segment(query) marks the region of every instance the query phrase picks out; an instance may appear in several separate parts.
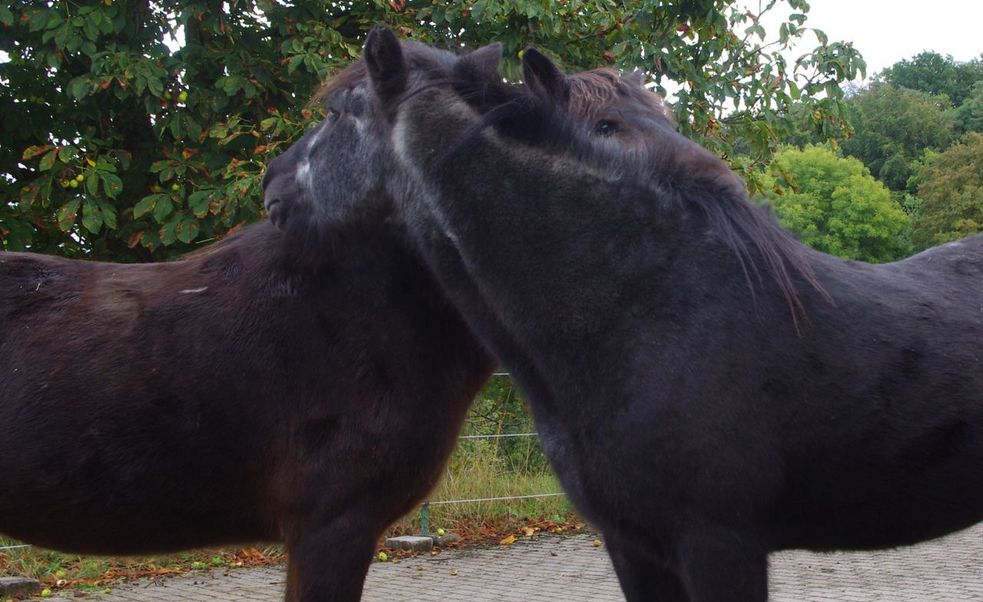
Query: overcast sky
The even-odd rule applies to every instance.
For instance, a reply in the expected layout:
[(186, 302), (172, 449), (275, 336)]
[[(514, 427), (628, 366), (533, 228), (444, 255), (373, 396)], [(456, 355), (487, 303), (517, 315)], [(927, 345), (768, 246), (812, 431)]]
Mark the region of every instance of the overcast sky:
[[(943, 55), (951, 55), (959, 62), (969, 61), (983, 53), (983, 0), (809, 0), (810, 8), (805, 26), (823, 30), (831, 41), (852, 41), (866, 59), (868, 77), (902, 59), (909, 58), (924, 50), (933, 50)], [(764, 24), (770, 34), (778, 28)], [(809, 44), (816, 42), (814, 37), (806, 36)]]

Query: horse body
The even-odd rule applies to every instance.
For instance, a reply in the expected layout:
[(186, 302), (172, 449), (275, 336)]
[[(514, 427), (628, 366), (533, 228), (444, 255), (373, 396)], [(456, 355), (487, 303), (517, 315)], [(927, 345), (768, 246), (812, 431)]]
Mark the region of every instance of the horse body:
[[(983, 467), (983, 277), (983, 236), (977, 236), (895, 263), (875, 266), (813, 254), (813, 264), (833, 303), (813, 302), (809, 309), (809, 323), (798, 338), (783, 342), (782, 353), (764, 388), (785, 418), (788, 493), (782, 499), (781, 547), (805, 547), (817, 549), (870, 548), (911, 544), (972, 525), (983, 519), (983, 488), (965, 478)], [(975, 275), (966, 273), (966, 265), (975, 265)]]
[(293, 201), (278, 200), (282, 228), (311, 228), (350, 215), (354, 207), (322, 192), (349, 177), (351, 147), (375, 160), (359, 162), (368, 181), (384, 182), (420, 254), (445, 294), (528, 394), (546, 452), (577, 509), (601, 529), (628, 600), (757, 601), (767, 599), (767, 553), (782, 548), (844, 549), (904, 545), (971, 525), (983, 518), (983, 488), (976, 476), (983, 465), (983, 237), (961, 241), (894, 264), (875, 266), (828, 257), (801, 246), (748, 200), (742, 184), (721, 160), (676, 133), (652, 96), (607, 71), (568, 77), (532, 48), (524, 54), (525, 87), (504, 85), (496, 71), (501, 49), (493, 46), (459, 57), (396, 40), (389, 31), (376, 30), (366, 43), (365, 59), (328, 87), (332, 115), (317, 136), (331, 142), (331, 154), (307, 153), (312, 179)]
[(471, 400), (491, 370), (491, 362), (447, 302), (434, 294), (432, 281), (393, 231), (351, 236), (334, 245), (332, 258), (314, 265), (293, 256), (291, 238), (263, 222), (185, 260), (164, 264), (128, 265), (75, 261), (20, 253), (0, 253), (0, 525), (0, 532), (43, 546), (80, 553), (125, 554), (167, 551), (225, 543), (286, 540), (290, 555), (289, 600), (357, 600), (376, 539), (390, 523), (412, 508), (438, 480)]
[[(983, 519), (983, 488), (966, 479), (983, 465), (983, 366), (979, 344), (983, 336), (983, 280), (946, 290), (956, 273), (939, 270), (927, 274), (916, 259), (885, 267), (855, 264), (815, 255), (817, 274), (834, 303), (817, 297), (807, 304), (808, 320), (798, 335), (786, 321), (787, 306), (725, 287), (711, 269), (707, 281), (718, 285), (699, 299), (700, 312), (718, 316), (712, 323), (688, 322), (677, 314), (690, 299), (684, 276), (667, 275), (677, 294), (663, 295), (639, 285), (636, 295), (613, 299), (608, 315), (624, 317), (604, 323), (609, 342), (589, 341), (590, 357), (574, 356), (564, 347), (532, 348), (541, 379), (549, 382), (544, 404), (533, 405), (546, 449), (574, 503), (613, 540), (624, 539), (641, 548), (644, 542), (679, 539), (680, 521), (725, 525), (735, 533), (752, 533), (758, 548), (863, 549), (909, 544), (969, 526)], [(961, 243), (983, 252), (983, 237)]]

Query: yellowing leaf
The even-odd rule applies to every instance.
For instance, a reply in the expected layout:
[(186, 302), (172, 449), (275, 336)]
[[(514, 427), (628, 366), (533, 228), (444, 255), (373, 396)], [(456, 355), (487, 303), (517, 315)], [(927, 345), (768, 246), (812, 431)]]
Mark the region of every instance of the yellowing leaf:
[(528, 538), (533, 536), (531, 535), (533, 535), (535, 531), (533, 528), (529, 527), (525, 527), (524, 529), (523, 527), (523, 535)]
[(516, 540), (516, 536), (514, 535), (510, 535), (499, 541), (500, 545), (509, 545), (513, 544)]

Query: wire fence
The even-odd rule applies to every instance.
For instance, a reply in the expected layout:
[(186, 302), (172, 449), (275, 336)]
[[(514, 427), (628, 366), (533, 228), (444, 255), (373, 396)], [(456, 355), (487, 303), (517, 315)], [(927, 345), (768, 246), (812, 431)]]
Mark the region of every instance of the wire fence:
[(27, 548), (33, 547), (29, 544), (21, 544), (17, 545), (0, 546), (0, 551), (4, 551)]
[[(420, 509), (420, 534), (427, 537), (430, 533), (430, 507), (433, 506), (509, 502), (509, 501), (561, 497), (566, 496), (562, 491), (516, 495), (440, 500), (428, 500), (423, 503)], [(459, 437), (459, 441), (470, 440), (495, 440), (538, 437), (538, 433), (534, 431), (528, 432), (473, 435), (463, 435)], [(510, 377), (508, 372), (494, 372), (492, 377)]]
[[(420, 507), (420, 536), (430, 536), (430, 506), (456, 505), (514, 501), (519, 500), (548, 498), (565, 496), (564, 492), (549, 492), (545, 493), (538, 493), (517, 495), (443, 500), (427, 500)], [(533, 437), (538, 437), (538, 433), (533, 432), (525, 433), (512, 433), (488, 435), (468, 435), (460, 436), (458, 440), (499, 439)]]

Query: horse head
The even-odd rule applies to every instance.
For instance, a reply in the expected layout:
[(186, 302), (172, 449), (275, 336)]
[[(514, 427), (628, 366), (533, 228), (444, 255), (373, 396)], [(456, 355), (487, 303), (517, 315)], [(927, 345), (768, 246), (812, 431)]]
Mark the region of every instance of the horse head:
[[(575, 228), (608, 209), (635, 211), (672, 240), (714, 238), (735, 253), (749, 282), (760, 281), (758, 262), (774, 276), (790, 304), (797, 306), (787, 264), (814, 281), (790, 237), (749, 201), (742, 182), (721, 159), (678, 133), (660, 97), (644, 88), (640, 74), (623, 75), (607, 67), (569, 75), (539, 51), (529, 47), (522, 56), (524, 84), (508, 84), (498, 72), (502, 47), (496, 43), (461, 55), (409, 41), (400, 42), (390, 30), (377, 26), (367, 37), (363, 57), (326, 84), (320, 93), (328, 116), (270, 165), (266, 179), (266, 206), (275, 225), (321, 244), (327, 233), (397, 214), (418, 236), (425, 228), (455, 240), (449, 211), (465, 211), (483, 190), (517, 221), (542, 218), (549, 203), (556, 205), (552, 213), (580, 210), (584, 213), (549, 222), (549, 229)], [(588, 187), (603, 203), (587, 211), (582, 192)], [(544, 190), (515, 192), (522, 182)]]
[(269, 163), (263, 181), (265, 207), (273, 224), (293, 237), (304, 251), (321, 254), (329, 250), (336, 237), (354, 229), (377, 226), (380, 220), (388, 219), (393, 207), (394, 188), (402, 182), (389, 142), (394, 123), (394, 108), (409, 88), (420, 88), (455, 77), (455, 66), (472, 76), (495, 72), (501, 57), (501, 45), (493, 44), (463, 56), (409, 41), (399, 42), (388, 29), (377, 28), (368, 36), (364, 58), (354, 63), (326, 83), (314, 98), (324, 106), (325, 118)]

